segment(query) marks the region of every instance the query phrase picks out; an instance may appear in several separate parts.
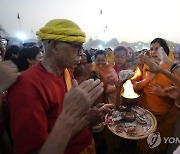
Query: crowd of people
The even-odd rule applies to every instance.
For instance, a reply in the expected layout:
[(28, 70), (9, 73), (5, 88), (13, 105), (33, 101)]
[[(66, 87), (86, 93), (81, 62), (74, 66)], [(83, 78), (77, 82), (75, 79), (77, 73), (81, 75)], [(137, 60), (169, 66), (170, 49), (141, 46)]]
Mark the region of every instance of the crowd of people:
[(123, 139), (111, 133), (103, 123), (105, 115), (112, 112), (117, 98), (117, 92), (116, 85), (119, 73), (123, 70), (130, 70), (135, 71), (138, 66), (142, 75), (132, 82), (135, 91), (140, 94), (137, 104), (153, 113), (157, 120), (157, 131), (164, 137), (180, 137), (179, 125), (180, 91), (180, 61), (178, 58), (174, 59), (174, 55), (163, 38), (155, 38), (150, 44), (150, 50), (146, 49), (135, 53), (130, 47), (120, 45), (112, 49), (110, 47), (102, 50), (92, 48), (86, 50), (82, 48), (86, 35), (77, 24), (72, 21), (65, 19), (56, 19), (50, 21), (36, 33), (43, 45), (43, 49), (34, 44), (27, 46), (21, 47), (14, 45), (6, 47), (3, 43), (4, 39), (1, 36), (0, 50), (1, 54), (0, 71), (0, 92), (1, 96), (0, 103), (0, 154), (12, 153), (19, 154), (39, 153), (42, 154), (50, 153), (57, 154), (63, 153), (67, 154), (122, 153), (152, 154), (161, 153), (176, 153), (180, 152), (179, 145), (169, 145), (163, 142), (157, 147), (153, 149), (149, 148), (148, 144), (146, 139), (131, 141)]

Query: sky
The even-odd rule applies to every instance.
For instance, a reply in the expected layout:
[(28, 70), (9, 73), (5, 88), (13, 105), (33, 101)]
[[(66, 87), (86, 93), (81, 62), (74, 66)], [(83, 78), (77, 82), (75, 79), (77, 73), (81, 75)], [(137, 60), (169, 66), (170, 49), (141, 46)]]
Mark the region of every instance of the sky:
[[(0, 0), (0, 25), (5, 29), (9, 36), (17, 36), (18, 31), (24, 32), (27, 36), (27, 38), (31, 38), (36, 37), (35, 34), (37, 30), (45, 25), (49, 21), (53, 19), (61, 18), (65, 19), (69, 19), (77, 23), (86, 34), (87, 39), (91, 37), (95, 39), (96, 38), (102, 39), (106, 41), (110, 40), (112, 38), (118, 38), (119, 41), (123, 41), (132, 42), (141, 41), (148, 42), (152, 40), (157, 37), (165, 38), (167, 40), (175, 42), (180, 44), (180, 0), (47, 0)], [(18, 12), (20, 17), (20, 23), (17, 17)]]

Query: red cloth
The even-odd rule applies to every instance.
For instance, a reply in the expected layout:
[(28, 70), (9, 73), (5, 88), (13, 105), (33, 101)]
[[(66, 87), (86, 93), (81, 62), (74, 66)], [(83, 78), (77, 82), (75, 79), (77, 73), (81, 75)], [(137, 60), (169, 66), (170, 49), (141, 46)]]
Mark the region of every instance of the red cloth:
[[(47, 71), (42, 67), (40, 63), (36, 64), (38, 65), (33, 66), (23, 73), (23, 74), (11, 89), (8, 90), (7, 96), (7, 100), (10, 113), (10, 123), (14, 144), (14, 154), (26, 154), (38, 149), (40, 149), (43, 144), (44, 143), (53, 127), (56, 120), (58, 116), (61, 112), (63, 103), (64, 96), (66, 92), (66, 88), (65, 81), (63, 76), (59, 77), (55, 76)], [(80, 152), (91, 142), (92, 136), (87, 128), (82, 131), (75, 137), (72, 140), (68, 145), (66, 149), (67, 154), (73, 153), (75, 154)]]

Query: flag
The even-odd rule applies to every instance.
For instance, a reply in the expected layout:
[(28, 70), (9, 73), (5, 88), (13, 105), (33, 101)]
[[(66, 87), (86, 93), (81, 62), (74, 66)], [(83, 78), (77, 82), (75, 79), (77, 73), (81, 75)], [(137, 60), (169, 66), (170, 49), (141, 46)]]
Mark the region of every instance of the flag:
[(20, 21), (20, 17), (18, 12), (17, 16), (17, 20), (18, 18)]

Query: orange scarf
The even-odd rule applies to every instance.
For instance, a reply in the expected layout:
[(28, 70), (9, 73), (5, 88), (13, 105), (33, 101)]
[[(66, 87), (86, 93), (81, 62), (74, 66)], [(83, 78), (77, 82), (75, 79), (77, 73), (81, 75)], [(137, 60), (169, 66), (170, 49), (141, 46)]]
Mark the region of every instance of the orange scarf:
[(64, 71), (64, 76), (66, 84), (67, 90), (68, 92), (72, 87), (72, 82), (70, 73), (68, 69), (66, 68)]

